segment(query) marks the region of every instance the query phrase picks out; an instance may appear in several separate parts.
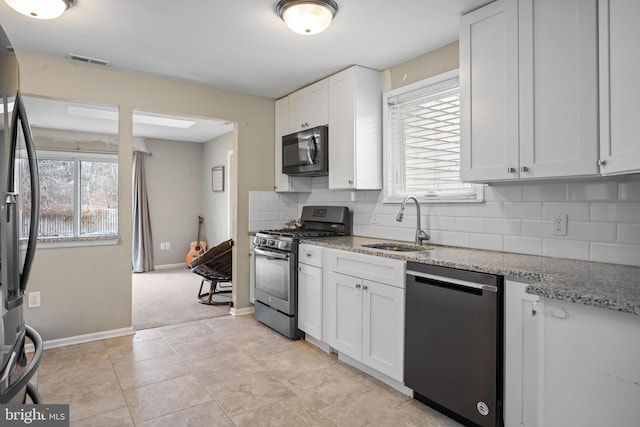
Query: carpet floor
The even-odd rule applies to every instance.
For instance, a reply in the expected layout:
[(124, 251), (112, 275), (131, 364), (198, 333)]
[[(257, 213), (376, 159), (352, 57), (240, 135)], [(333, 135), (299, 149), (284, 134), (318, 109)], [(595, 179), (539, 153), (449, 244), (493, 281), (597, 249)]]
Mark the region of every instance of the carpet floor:
[(229, 305), (207, 305), (196, 302), (196, 297), (200, 286), (201, 278), (186, 268), (179, 267), (170, 269), (164, 269), (143, 273), (133, 273), (132, 282), (132, 321), (134, 330), (140, 330), (211, 318), (229, 314)]

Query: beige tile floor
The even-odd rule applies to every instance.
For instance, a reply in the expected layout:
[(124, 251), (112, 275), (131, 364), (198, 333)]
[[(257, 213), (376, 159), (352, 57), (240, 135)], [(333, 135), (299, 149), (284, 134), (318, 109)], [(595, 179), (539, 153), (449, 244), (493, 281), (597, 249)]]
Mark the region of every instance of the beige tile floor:
[(253, 426), (459, 426), (455, 422), (338, 360), (335, 354), (328, 354), (305, 341), (290, 341), (255, 321), (252, 316), (223, 317), (139, 331), (136, 335), (46, 350), (34, 382), (46, 403), (70, 403), (71, 426)]

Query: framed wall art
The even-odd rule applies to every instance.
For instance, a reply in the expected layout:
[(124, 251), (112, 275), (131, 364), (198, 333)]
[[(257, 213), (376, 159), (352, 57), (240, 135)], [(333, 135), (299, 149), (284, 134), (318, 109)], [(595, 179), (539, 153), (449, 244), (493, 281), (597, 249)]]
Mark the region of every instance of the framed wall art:
[(212, 191), (217, 192), (224, 192), (224, 166), (217, 166), (212, 168)]

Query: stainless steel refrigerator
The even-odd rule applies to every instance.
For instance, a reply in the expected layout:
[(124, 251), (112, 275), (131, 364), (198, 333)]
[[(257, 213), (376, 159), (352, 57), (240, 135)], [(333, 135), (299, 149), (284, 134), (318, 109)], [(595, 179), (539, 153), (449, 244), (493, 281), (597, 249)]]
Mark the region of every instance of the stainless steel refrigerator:
[[(0, 275), (0, 403), (28, 403), (27, 397), (34, 403), (41, 403), (39, 393), (29, 382), (38, 367), (42, 353), (42, 341), (37, 332), (25, 324), (23, 311), (28, 280), (35, 254), (39, 211), (39, 183), (35, 148), (19, 87), (19, 73), (17, 60), (8, 37), (0, 25), (0, 93), (1, 101), (0, 112), (2, 120), (0, 131)], [(25, 344), (29, 339), (33, 344), (33, 352), (25, 353)]]

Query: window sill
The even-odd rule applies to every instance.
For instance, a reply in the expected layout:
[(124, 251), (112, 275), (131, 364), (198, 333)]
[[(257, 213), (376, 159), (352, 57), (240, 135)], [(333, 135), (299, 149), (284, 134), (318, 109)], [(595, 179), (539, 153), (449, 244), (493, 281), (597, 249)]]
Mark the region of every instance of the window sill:
[(37, 243), (37, 248), (40, 249), (63, 248), (75, 247), (96, 246), (116, 245), (119, 241), (119, 235), (97, 235), (95, 236), (71, 237), (52, 237), (38, 238)]

